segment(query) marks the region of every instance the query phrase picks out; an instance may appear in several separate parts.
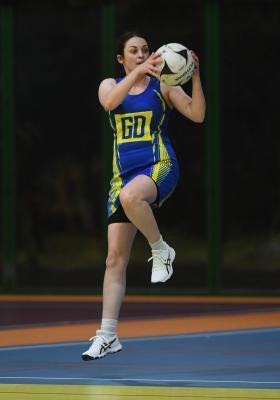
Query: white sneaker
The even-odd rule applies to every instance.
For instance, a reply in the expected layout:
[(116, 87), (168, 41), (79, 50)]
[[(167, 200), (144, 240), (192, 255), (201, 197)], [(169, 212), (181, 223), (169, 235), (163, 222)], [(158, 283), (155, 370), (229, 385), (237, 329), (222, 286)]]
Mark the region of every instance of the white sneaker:
[(153, 261), (152, 272), (151, 277), (151, 281), (152, 283), (163, 282), (167, 281), (171, 276), (173, 273), (173, 269), (172, 264), (175, 258), (176, 254), (174, 249), (167, 245), (167, 249), (165, 250), (152, 250), (152, 256), (148, 261), (154, 260)]
[(122, 346), (117, 336), (113, 336), (111, 337), (105, 336), (103, 331), (97, 329), (96, 333), (97, 335), (91, 338), (92, 343), (90, 347), (86, 352), (82, 353), (82, 359), (86, 361), (103, 358), (104, 357), (108, 354), (110, 353), (114, 353), (118, 352), (122, 350)]

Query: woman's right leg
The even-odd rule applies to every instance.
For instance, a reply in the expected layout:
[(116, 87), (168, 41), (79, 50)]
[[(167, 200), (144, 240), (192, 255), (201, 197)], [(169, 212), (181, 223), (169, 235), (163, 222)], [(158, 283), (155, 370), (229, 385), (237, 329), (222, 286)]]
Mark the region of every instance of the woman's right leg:
[(120, 309), (126, 289), (126, 270), (130, 256), (131, 250), (137, 229), (132, 223), (113, 223), (108, 226), (108, 253), (106, 261), (106, 269), (104, 277), (103, 290), (103, 307), (102, 318), (118, 320)]
[(93, 342), (89, 349), (82, 354), (82, 358), (86, 361), (101, 358), (110, 353), (114, 353), (120, 351), (122, 347), (117, 336), (117, 325), (119, 314), (126, 288), (126, 270), (128, 263), (132, 246), (137, 230), (137, 228), (131, 223), (113, 223), (108, 226), (108, 253), (106, 261), (106, 269), (104, 277), (103, 290), (103, 305), (101, 329), (97, 331), (97, 335), (92, 338)]

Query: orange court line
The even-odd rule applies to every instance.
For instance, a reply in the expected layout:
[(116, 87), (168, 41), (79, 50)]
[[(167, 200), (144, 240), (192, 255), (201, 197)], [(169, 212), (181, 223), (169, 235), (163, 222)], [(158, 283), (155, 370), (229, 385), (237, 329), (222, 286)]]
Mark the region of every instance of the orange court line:
[[(280, 297), (248, 296), (249, 297), (243, 296), (188, 296), (177, 296), (139, 295), (127, 295), (124, 300), (125, 302), (164, 303), (162, 302), (179, 303), (219, 303), (238, 304), (243, 303), (252, 304), (256, 303), (269, 304), (280, 304)], [(0, 302), (77, 302), (102, 302), (102, 295), (33, 295), (16, 294), (18, 295), (0, 295)]]
[[(120, 337), (134, 337), (157, 336), (176, 334), (198, 333), (207, 332), (233, 330), (255, 328), (263, 328), (280, 327), (280, 312), (259, 312), (257, 313), (246, 313), (230, 315), (225, 315), (197, 316), (178, 318), (166, 318), (146, 320), (120, 321), (118, 330)], [(75, 341), (84, 341), (95, 334), (96, 329), (100, 328), (98, 323), (86, 323), (84, 324), (66, 324), (62, 326), (33, 327), (6, 329), (0, 330), (0, 346), (6, 346)]]

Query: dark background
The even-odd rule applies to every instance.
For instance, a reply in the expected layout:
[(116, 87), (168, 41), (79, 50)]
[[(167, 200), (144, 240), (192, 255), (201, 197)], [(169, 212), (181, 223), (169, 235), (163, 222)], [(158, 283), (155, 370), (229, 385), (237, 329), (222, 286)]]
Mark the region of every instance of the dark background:
[[(70, 0), (62, 1), (6, 3), (14, 4), (15, 54), (17, 201), (17, 275), (16, 284), (18, 289), (42, 289), (101, 290), (105, 259), (103, 205), (102, 189), (104, 178), (104, 167), (101, 134), (101, 110), (97, 96), (98, 85), (103, 77), (101, 63), (101, 14), (103, 2)], [(278, 53), (280, 34), (280, 4), (277, 0), (252, 1), (220, 1), (220, 88), (221, 160), (222, 290), (266, 291), (279, 289), (280, 275), (280, 197), (279, 191), (280, 153), (278, 120), (279, 116), (278, 90), (279, 86)], [(169, 132), (181, 166), (181, 179), (173, 196), (162, 208), (158, 218), (164, 236), (177, 250), (176, 272), (164, 290), (199, 291), (207, 290), (206, 162), (205, 124), (193, 124), (174, 111), (171, 118)], [(205, 9), (203, 0), (183, 1), (174, 0), (170, 3), (131, 0), (114, 2), (116, 9), (116, 36), (132, 28), (144, 33), (153, 51), (167, 42), (179, 42), (196, 51), (200, 58), (202, 81), (205, 88)], [(128, 285), (130, 289), (152, 291), (150, 284), (149, 248), (144, 239), (138, 234), (128, 272)], [(185, 86), (186, 92), (191, 93), (191, 83)]]

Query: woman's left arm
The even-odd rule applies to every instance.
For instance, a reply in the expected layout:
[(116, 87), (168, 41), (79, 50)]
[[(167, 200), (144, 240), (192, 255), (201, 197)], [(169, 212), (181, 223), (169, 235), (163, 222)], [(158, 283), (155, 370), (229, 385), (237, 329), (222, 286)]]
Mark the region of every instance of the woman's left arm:
[(200, 78), (199, 65), (199, 60), (196, 54), (192, 50), (192, 54), (195, 66), (194, 71), (192, 77), (192, 97), (188, 96), (180, 86), (173, 87), (169, 87), (167, 93), (168, 99), (170, 104), (183, 115), (188, 118), (194, 122), (200, 123), (204, 122), (206, 107), (205, 99)]

